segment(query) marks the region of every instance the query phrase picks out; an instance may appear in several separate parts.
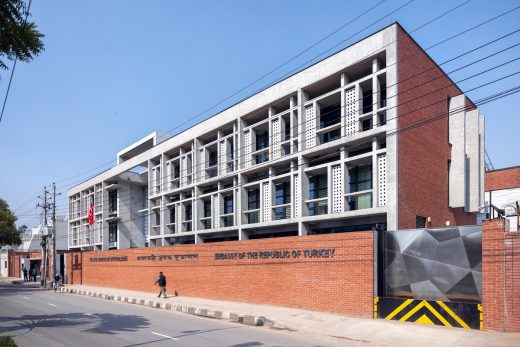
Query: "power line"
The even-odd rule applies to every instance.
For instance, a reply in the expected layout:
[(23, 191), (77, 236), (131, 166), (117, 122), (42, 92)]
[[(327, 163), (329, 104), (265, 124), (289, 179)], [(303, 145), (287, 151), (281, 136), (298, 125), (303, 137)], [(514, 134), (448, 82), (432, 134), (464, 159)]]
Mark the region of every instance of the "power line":
[[(445, 89), (451, 86), (474, 77), (490, 71), (495, 69), (508, 63), (519, 60), (520, 58), (516, 58), (509, 61), (505, 63), (480, 72), (460, 80), (456, 82), (452, 82), (427, 93), (401, 103), (395, 106), (389, 108), (385, 108), (385, 111), (413, 102), (428, 95), (430, 95)], [(467, 90), (466, 93), (483, 87), (510, 77), (516, 75), (520, 73), (520, 71), (494, 80), (483, 84), (471, 89)], [(443, 97), (442, 100), (434, 102), (431, 104), (422, 107), (421, 109), (427, 108), (442, 102), (446, 102)], [(422, 86), (430, 83), (434, 80), (443, 76), (441, 76), (432, 80), (426, 81), (419, 85), (414, 87), (414, 88)], [(414, 110), (407, 113), (401, 114), (398, 116), (402, 118), (407, 115), (417, 111), (418, 110)], [(169, 189), (168, 188), (161, 188), (161, 194)], [(402, 93), (406, 93), (408, 90), (399, 93), (391, 97), (394, 97)], [(149, 192), (154, 187), (148, 187), (147, 190), (148, 190), (147, 195)], [(203, 168), (201, 171), (196, 171), (192, 174), (199, 172), (207, 170)], [(297, 151), (291, 154), (293, 155), (298, 153), (301, 151)], [(387, 121), (389, 121), (396, 118), (388, 118)], [(298, 135), (301, 133), (296, 133), (298, 134), (293, 134), (293, 137)], [(243, 155), (234, 158), (237, 159), (244, 156)], [(362, 132), (358, 130), (353, 133), (356, 133)], [(315, 135), (314, 139), (319, 136), (320, 135)], [(347, 115), (341, 117), (348, 117), (348, 113)], [(152, 180), (152, 184), (156, 181)], [(335, 112), (333, 110), (329, 112)], [(166, 187), (166, 184), (162, 185)]]
[[(520, 57), (518, 58), (512, 59), (502, 64), (497, 65), (486, 70), (481, 71), (468, 77), (461, 79), (456, 82), (452, 82), (437, 89), (433, 90), (426, 94), (417, 97), (406, 102), (407, 103), (414, 101), (428, 95), (432, 94), (448, 87), (468, 80), (475, 77), (486, 73), (498, 68), (516, 61), (520, 59)], [(491, 54), (483, 58), (481, 58), (454, 70), (449, 72), (449, 73), (457, 71), (482, 61), (497, 54), (520, 45), (519, 43), (502, 50)], [(441, 75), (417, 85), (415, 85), (411, 88), (406, 90), (400, 91), (395, 95), (387, 97), (387, 99), (393, 98), (398, 96), (418, 87), (428, 84), (445, 76)], [(363, 98), (360, 98), (349, 103), (344, 106), (339, 107), (328, 112), (321, 114), (322, 116), (336, 111), (341, 108), (345, 108), (352, 104), (354, 104)], [(428, 69), (397, 83), (393, 84), (396, 85), (419, 75), (428, 70)], [(205, 171), (208, 169), (206, 168), (194, 170), (191, 174), (194, 175)], [(233, 158), (233, 160), (241, 158), (249, 154), (243, 154)], [(350, 114), (346, 114), (340, 118), (347, 118)], [(302, 133), (296, 133), (291, 136), (296, 137)], [(290, 127), (293, 129), (297, 128), (300, 124)], [(371, 106), (375, 106), (379, 102), (375, 101)], [(386, 110), (392, 109), (396, 107), (387, 107)], [(156, 183), (155, 179), (149, 182), (152, 183)], [(236, 148), (234, 151), (245, 148), (241, 148)], [(219, 155), (220, 159), (225, 155)], [(150, 186), (148, 190), (153, 189)], [(452, 61), (453, 59), (448, 60)]]
[[(450, 115), (459, 112), (473, 109), (473, 105), (465, 105), (450, 111), (441, 113), (430, 118), (415, 124), (412, 124), (404, 128), (394, 130), (393, 132), (389, 132), (378, 137), (388, 137), (420, 127), (431, 123), (437, 121)], [(477, 106), (483, 105), (520, 92), (520, 84), (514, 87), (488, 96), (478, 100), (474, 104)], [(152, 212), (138, 217), (127, 219), (129, 220), (118, 221), (118, 223), (122, 224), (153, 215), (157, 211), (152, 211)], [(248, 182), (235, 185), (225, 190), (226, 191), (230, 191), (245, 185), (254, 185), (256, 181), (254, 182)], [(178, 203), (187, 202), (193, 203), (202, 196), (198, 196), (194, 196), (183, 201), (178, 201)], [(340, 149), (335, 152), (327, 154), (326, 156), (337, 156), (337, 154), (344, 150)], [(372, 137), (369, 141), (358, 143), (353, 147), (358, 147), (363, 144), (370, 143), (373, 141)], [(422, 109), (430, 107), (432, 105), (427, 105), (411, 112), (416, 112)], [(159, 212), (165, 211), (169, 208), (165, 206), (164, 208), (160, 208)], [(163, 237), (174, 234), (162, 234), (158, 235), (152, 235), (155, 236), (163, 236)], [(86, 231), (79, 231), (77, 235), (86, 234)], [(297, 164), (297, 168), (308, 163), (303, 163)], [(267, 175), (266, 178), (273, 177), (278, 177), (275, 175)], [(184, 236), (177, 232), (174, 236)], [(295, 172), (291, 172), (286, 175), (292, 175)], [(262, 179), (257, 182), (261, 184)], [(192, 234), (185, 236), (194, 236)], [(85, 225), (83, 224), (79, 224), (78, 226)], [(485, 85), (489, 85), (488, 81)], [(482, 87), (482, 85), (477, 88)], [(193, 217), (191, 221), (193, 222)]]
[[(517, 7), (503, 13), (477, 25), (465, 30), (464, 31), (453, 36), (436, 44), (431, 46), (427, 49), (435, 47), (449, 40), (459, 36), (470, 31), (474, 29), (490, 22), (505, 15), (514, 11), (518, 9), (518, 7)], [(415, 29), (416, 30), (417, 30), (432, 22), (434, 20), (432, 20), (428, 22)], [(60, 182), (74, 178), (82, 175), (84, 174), (80, 174), (64, 180), (57, 182)], [(112, 160), (106, 164), (103, 164), (101, 167), (113, 162), (116, 160)], [(98, 168), (87, 171), (88, 172), (90, 172), (95, 170)], [(462, 6), (464, 3), (456, 7)], [(95, 176), (98, 175), (97, 173)]]
[[(519, 9), (520, 6), (518, 6), (504, 12), (476, 25), (443, 40), (433, 45), (426, 48), (425, 50), (427, 50), (449, 41), (453, 39), (469, 32), (479, 27), (489, 23), (502, 17)], [(450, 12), (466, 3), (465, 2), (457, 6), (437, 17), (418, 27), (411, 32), (416, 31), (420, 29), (445, 15)], [(105, 166), (116, 161), (112, 160), (100, 166), (101, 167)], [(63, 182), (72, 178), (68, 178), (56, 182)], [(83, 173), (72, 177), (82, 176), (85, 173)], [(178, 128), (177, 126), (176, 128), (172, 129), (167, 133), (171, 132)], [(86, 173), (96, 170), (94, 169), (84, 172)], [(365, 58), (367, 57), (363, 57), (358, 60), (358, 62)], [(197, 114), (194, 119), (202, 114)], [(213, 105), (210, 109), (216, 106), (217, 105)], [(99, 175), (98, 173), (92, 177)], [(384, 48), (384, 46), (377, 50)], [(390, 44), (394, 42), (393, 40)], [(254, 94), (253, 92), (250, 96)], [(84, 179), (80, 181), (85, 181)]]

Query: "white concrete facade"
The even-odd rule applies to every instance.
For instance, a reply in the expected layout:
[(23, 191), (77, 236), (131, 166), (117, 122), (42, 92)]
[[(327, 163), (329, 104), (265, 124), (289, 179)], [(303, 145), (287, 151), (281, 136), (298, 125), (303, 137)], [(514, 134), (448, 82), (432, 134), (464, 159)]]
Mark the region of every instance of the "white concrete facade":
[[(170, 138), (153, 133), (117, 154), (117, 165), (69, 190), (69, 249), (104, 249), (205, 242), (348, 231), (379, 226), (397, 229), (397, 136), (386, 136), (397, 129), (397, 25), (394, 24), (194, 126)], [(88, 207), (91, 200), (94, 205), (96, 222), (88, 227)]]

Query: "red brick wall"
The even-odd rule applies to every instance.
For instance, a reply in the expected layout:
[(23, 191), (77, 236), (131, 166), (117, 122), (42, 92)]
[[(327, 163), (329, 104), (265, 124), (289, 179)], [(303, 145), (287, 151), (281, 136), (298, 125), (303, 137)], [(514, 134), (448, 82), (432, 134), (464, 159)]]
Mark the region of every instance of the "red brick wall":
[(520, 167), (511, 168), (493, 171), (487, 172), (485, 174), (485, 191), (499, 190), (511, 188), (520, 187)]
[(505, 296), (504, 303), (506, 311), (506, 331), (511, 331), (520, 332), (520, 234), (517, 232), (505, 232)]
[[(398, 26), (397, 36), (398, 66), (398, 126), (399, 130), (398, 139), (398, 228), (416, 228), (416, 215), (432, 218), (430, 227), (443, 227), (448, 219), (452, 225), (476, 224), (476, 216), (464, 213), (462, 209), (451, 209), (448, 205), (448, 161), (451, 157), (451, 150), (448, 140), (448, 121), (447, 117), (424, 124), (424, 122), (448, 112), (448, 97), (454, 97), (462, 93), (427, 54)], [(468, 106), (473, 104), (467, 99)]]
[[(67, 263), (69, 282), (77, 283), (82, 278), (83, 284), (151, 292), (157, 291), (154, 281), (159, 271), (163, 271), (167, 277), (169, 295), (177, 291), (178, 295), (283, 306), (341, 313), (363, 317), (373, 317), (373, 239), (372, 232), (356, 232), (350, 233), (229, 242), (106, 251), (83, 253), (82, 276), (76, 271), (72, 275), (70, 259)], [(247, 259), (247, 252), (264, 251), (307, 250), (311, 249), (335, 249), (333, 257), (325, 258), (306, 258), (303, 253), (299, 256), (281, 259)], [(163, 255), (199, 254), (197, 259), (169, 260), (137, 260), (138, 256)], [(246, 259), (216, 260), (215, 253), (233, 253), (235, 252), (246, 254)], [(128, 261), (98, 262), (91, 262), (89, 258), (118, 257), (127, 256)], [(68, 259), (72, 258), (75, 254), (69, 254)]]
[(520, 332), (520, 234), (512, 232), (505, 232), (504, 224), (504, 220), (492, 220), (483, 222), (482, 263), (483, 267), (482, 294), (482, 299), (484, 322), (484, 330)]

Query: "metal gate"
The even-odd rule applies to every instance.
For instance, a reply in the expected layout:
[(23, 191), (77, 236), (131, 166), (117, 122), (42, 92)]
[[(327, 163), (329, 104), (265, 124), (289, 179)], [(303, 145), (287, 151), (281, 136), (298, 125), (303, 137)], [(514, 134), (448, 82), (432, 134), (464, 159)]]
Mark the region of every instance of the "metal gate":
[(478, 304), (436, 301), (432, 301), (401, 298), (376, 297), (374, 301), (374, 318), (379, 318), (387, 320), (393, 320), (411, 322), (432, 325), (441, 325), (449, 327), (456, 327), (468, 329), (482, 329), (482, 305)]
[(374, 303), (374, 314), (375, 318), (472, 329), (482, 329), (482, 308), (481, 304), (482, 282), (482, 230), (480, 226), (432, 229), (417, 229), (390, 231), (383, 231), (378, 234), (378, 295)]

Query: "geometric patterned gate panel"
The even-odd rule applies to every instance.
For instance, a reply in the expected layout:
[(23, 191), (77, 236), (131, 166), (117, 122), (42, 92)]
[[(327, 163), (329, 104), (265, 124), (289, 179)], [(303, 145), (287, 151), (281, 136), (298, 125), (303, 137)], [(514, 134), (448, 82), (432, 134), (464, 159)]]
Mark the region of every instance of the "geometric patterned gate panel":
[(464, 302), (481, 303), (482, 293), (482, 226), (470, 226), (438, 229), (420, 229), (385, 231), (380, 234), (380, 257), (379, 268), (382, 272), (380, 277), (382, 281), (380, 289), (382, 297), (400, 297), (447, 302)]

